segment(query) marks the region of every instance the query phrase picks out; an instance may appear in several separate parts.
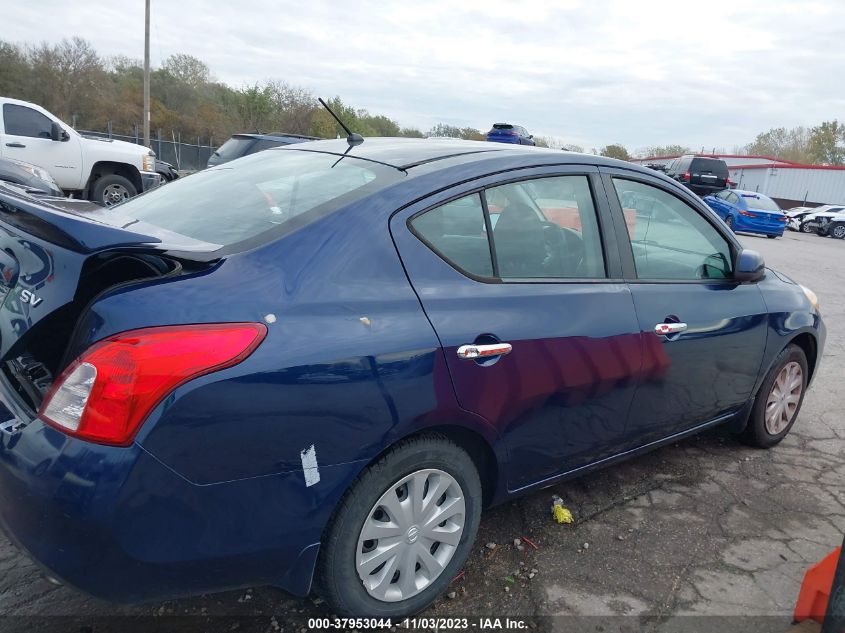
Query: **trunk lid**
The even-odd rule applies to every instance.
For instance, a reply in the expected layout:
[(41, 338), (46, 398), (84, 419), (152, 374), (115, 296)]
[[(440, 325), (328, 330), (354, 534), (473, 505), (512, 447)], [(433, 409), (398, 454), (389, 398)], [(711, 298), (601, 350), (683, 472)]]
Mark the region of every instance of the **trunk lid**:
[(169, 250), (185, 251), (216, 247), (129, 220), (90, 204), (69, 200), (40, 200), (0, 185), (0, 366), (16, 388), (35, 409), (64, 361), (63, 357), (78, 319), (93, 298), (110, 287), (131, 281), (170, 274), (180, 267), (178, 260), (163, 256)]

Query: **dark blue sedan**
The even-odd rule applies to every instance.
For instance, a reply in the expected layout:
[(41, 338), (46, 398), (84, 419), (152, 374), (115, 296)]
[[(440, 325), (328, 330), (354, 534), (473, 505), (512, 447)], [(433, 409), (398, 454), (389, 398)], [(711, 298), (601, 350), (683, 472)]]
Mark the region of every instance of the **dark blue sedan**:
[(654, 171), (601, 157), (483, 143), (369, 139), (354, 148), (339, 139), (272, 149), (184, 178), (109, 210), (70, 212), (0, 188), (0, 513), (4, 529), (57, 579), (109, 600), (138, 601), (258, 584), (271, 584), (302, 596), (318, 590), (334, 613), (392, 617), (418, 612), (446, 588), (470, 553), (483, 508), (721, 424), (755, 447), (776, 446), (792, 428), (823, 351), (825, 332), (815, 294), (769, 268), (685, 187)]
[(783, 235), (788, 218), (771, 198), (757, 192), (741, 190), (733, 190), (728, 189), (702, 198), (733, 231), (740, 231), (765, 235), (772, 239)]
[(535, 142), (532, 136), (523, 126), (506, 123), (495, 123), (487, 133), (486, 137), (486, 141), (535, 146)]

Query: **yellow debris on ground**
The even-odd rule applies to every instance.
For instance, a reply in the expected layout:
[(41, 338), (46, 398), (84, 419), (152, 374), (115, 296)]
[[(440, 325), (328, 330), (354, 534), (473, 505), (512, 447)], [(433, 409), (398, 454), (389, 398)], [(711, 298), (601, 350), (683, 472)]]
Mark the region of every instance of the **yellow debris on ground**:
[(555, 495), (553, 498), (552, 510), (552, 514), (556, 522), (563, 524), (569, 524), (575, 521), (571, 512), (568, 508), (564, 507), (562, 499)]

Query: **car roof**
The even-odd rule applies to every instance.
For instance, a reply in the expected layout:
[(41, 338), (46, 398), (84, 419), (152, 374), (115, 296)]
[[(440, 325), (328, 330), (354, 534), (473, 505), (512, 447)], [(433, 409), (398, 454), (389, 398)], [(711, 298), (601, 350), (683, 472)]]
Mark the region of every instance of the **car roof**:
[(620, 167), (650, 174), (657, 174), (652, 170), (624, 161), (588, 154), (584, 154), (527, 146), (475, 141), (436, 139), (438, 140), (393, 137), (383, 138), (368, 138), (359, 145), (350, 147), (344, 139), (323, 140), (270, 149), (266, 151), (311, 151), (350, 156), (383, 164), (403, 170), (408, 170), (418, 166), (460, 157), (463, 163), (494, 158), (523, 157), (536, 157), (536, 164), (551, 164), (574, 163)]

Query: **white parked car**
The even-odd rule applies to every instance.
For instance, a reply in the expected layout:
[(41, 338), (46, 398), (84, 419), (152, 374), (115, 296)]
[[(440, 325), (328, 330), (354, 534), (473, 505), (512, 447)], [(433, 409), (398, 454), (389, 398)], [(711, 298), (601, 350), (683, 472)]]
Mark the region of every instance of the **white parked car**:
[(786, 228), (795, 231), (799, 230), (800, 219), (806, 215), (815, 212), (815, 207), (797, 206), (784, 211), (784, 214), (788, 217)]
[(793, 216), (787, 213), (788, 218), (787, 227), (800, 232), (811, 233), (815, 232), (817, 228), (816, 218), (819, 214), (829, 212), (836, 212), (845, 210), (845, 206), (841, 205), (823, 205), (807, 211), (798, 212)]
[(111, 206), (160, 184), (161, 178), (155, 169), (155, 154), (146, 147), (122, 141), (84, 137), (54, 115), (35, 104), (10, 98), (0, 97), (0, 157), (24, 161), (45, 169), (66, 194), (76, 194), (105, 206)]
[(816, 226), (816, 234), (823, 237), (829, 236), (838, 239), (845, 239), (845, 208), (838, 211), (830, 211), (816, 214), (813, 221)]

